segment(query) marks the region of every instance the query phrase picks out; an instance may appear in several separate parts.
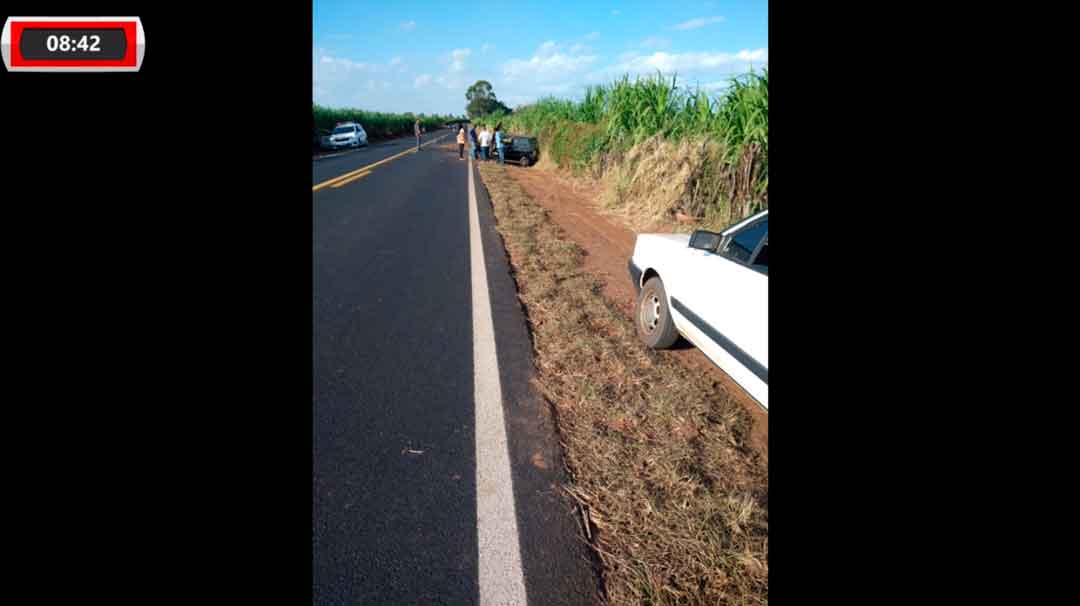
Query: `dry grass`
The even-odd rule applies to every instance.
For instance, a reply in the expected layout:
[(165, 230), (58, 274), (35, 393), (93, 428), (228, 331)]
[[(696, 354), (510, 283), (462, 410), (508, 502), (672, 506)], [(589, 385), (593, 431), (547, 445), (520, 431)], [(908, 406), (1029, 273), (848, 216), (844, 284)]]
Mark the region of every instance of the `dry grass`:
[(569, 169), (556, 162), (550, 153), (543, 154), (533, 169), (544, 171), (573, 187), (601, 190), (597, 203), (604, 212), (635, 232), (668, 231), (688, 233), (695, 229), (721, 230), (748, 214), (751, 208), (735, 207), (723, 200), (720, 192), (724, 189), (738, 189), (738, 175), (718, 160), (723, 151), (717, 142), (703, 138), (687, 139), (677, 142), (654, 137), (636, 145), (626, 152), (606, 154), (591, 170)]
[(750, 421), (744, 408), (700, 374), (640, 345), (630, 321), (600, 295), (600, 284), (582, 270), (582, 249), (564, 237), (540, 206), (531, 200), (502, 167), (481, 163), (480, 172), (492, 198), (498, 228), (506, 244), (533, 335), (538, 389), (553, 404), (572, 482), (565, 490), (583, 507), (589, 541), (601, 561), (607, 600), (611, 605), (667, 605), (768, 604), (768, 479), (766, 465), (749, 445)]
[(607, 160), (604, 164), (609, 167), (602, 176), (605, 191), (601, 202), (605, 208), (616, 211), (625, 224), (636, 231), (647, 231), (650, 226), (672, 220), (676, 212), (682, 212), (697, 189), (699, 175), (703, 172), (710, 156), (704, 152), (708, 144), (703, 141), (684, 140), (678, 143), (668, 142), (656, 136), (633, 147), (622, 157)]
[(726, 165), (719, 160), (724, 150), (717, 142), (702, 137), (685, 139), (675, 142), (656, 136), (637, 144), (624, 154), (606, 156), (596, 174), (604, 185), (603, 206), (618, 215), (624, 224), (637, 231), (647, 231), (657, 225), (678, 225), (677, 214), (690, 221), (690, 227), (685, 227), (680, 231), (689, 231), (694, 228), (718, 230), (752, 214), (754, 208), (749, 204), (734, 204), (724, 198), (723, 191), (740, 191), (741, 186), (748, 186), (738, 166)]
[[(768, 70), (731, 79), (728, 91), (716, 98), (701, 90), (678, 85), (675, 77), (668, 79), (660, 74), (631, 81), (628, 76), (605, 85), (590, 87), (581, 100), (546, 98), (497, 117), (512, 131), (538, 136), (545, 164), (598, 178), (606, 175), (611, 186), (607, 201), (612, 208), (630, 206), (623, 211), (637, 225), (662, 222), (665, 214), (683, 214), (708, 227), (726, 226), (768, 207)], [(636, 211), (642, 207), (651, 214), (645, 217)]]

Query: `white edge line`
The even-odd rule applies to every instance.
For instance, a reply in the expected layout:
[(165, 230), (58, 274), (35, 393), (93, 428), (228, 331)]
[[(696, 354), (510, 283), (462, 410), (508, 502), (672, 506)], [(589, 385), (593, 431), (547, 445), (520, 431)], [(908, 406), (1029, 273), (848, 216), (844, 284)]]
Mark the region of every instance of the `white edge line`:
[(527, 606), (516, 516), (512, 478), (490, 301), (478, 215), (478, 204), (473, 173), (473, 163), (470, 155), (468, 167), (471, 274), (474, 358), (476, 471), (479, 606)]

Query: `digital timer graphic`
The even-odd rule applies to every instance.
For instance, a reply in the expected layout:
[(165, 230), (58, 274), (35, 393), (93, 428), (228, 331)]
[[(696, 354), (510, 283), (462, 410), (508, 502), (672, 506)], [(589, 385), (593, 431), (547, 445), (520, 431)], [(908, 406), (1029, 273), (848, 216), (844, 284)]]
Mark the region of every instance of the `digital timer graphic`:
[(55, 72), (139, 72), (145, 52), (145, 35), (140, 19), (136, 17), (11, 17), (5, 22), (0, 38), (0, 49), (6, 69), (12, 71)]

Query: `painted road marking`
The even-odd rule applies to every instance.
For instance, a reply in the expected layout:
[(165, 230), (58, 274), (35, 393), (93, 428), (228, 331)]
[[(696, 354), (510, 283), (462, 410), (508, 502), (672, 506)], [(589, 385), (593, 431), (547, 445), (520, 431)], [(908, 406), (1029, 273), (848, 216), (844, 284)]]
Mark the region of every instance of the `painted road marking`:
[(369, 170), (342, 181), (340, 181), (330, 186), (334, 188), (339, 188), (343, 186), (358, 180), (370, 174), (371, 174)]
[[(409, 149), (379, 161), (354, 170), (330, 179), (312, 187), (313, 192), (335, 184), (337, 182), (359, 174), (408, 154), (417, 152), (415, 147), (410, 147)], [(422, 144), (421, 148), (439, 141), (449, 136), (449, 134)]]
[(473, 174), (473, 163), (470, 155), (468, 169), (472, 306), (474, 358), (477, 523), (479, 562), (479, 606), (527, 606), (518, 534), (508, 443), (504, 421), (502, 395), (487, 278), (478, 217), (478, 205)]
[(356, 149), (338, 153), (321, 155), (313, 157), (313, 161), (316, 161), (324, 159), (339, 157), (346, 155), (350, 153), (354, 153), (360, 149)]

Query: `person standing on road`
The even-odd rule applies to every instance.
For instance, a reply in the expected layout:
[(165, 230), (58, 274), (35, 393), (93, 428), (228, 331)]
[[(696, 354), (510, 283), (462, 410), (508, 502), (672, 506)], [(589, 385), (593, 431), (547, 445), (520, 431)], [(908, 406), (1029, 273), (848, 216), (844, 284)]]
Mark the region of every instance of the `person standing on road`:
[(495, 133), (494, 137), (499, 159), (499, 164), (505, 164), (504, 159), (504, 146), (501, 128), (501, 122), (495, 126)]
[(471, 141), (472, 148), (471, 152), (474, 160), (479, 160), (479, 146), (476, 128), (474, 124), (470, 124), (470, 131), (469, 133)]
[(479, 136), (482, 160), (486, 162), (489, 158), (489, 150), (491, 138), (491, 134), (487, 129), (486, 125), (481, 125), (482, 130)]
[(459, 159), (463, 159), (463, 151), (465, 143), (465, 130), (463, 126), (459, 130), (457, 136), (457, 141), (459, 148)]
[(420, 119), (416, 119), (414, 127), (414, 132), (416, 137), (417, 145), (417, 151), (419, 152), (420, 148), (421, 138), (421, 132)]

